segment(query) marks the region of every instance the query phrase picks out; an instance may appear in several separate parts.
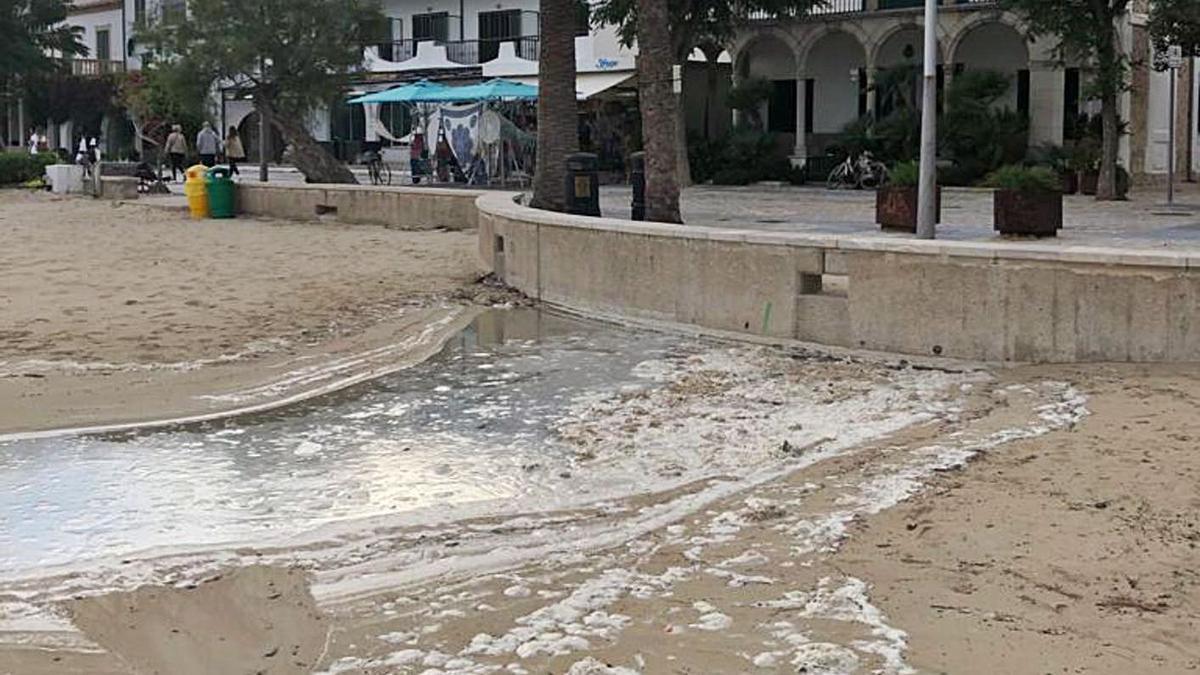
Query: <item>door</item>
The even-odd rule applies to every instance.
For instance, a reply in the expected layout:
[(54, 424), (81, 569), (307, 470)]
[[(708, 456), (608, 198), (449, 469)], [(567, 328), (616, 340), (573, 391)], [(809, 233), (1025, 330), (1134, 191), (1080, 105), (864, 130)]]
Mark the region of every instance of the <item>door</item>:
[(502, 42), (519, 39), (521, 35), (521, 10), (503, 10), (502, 11), (480, 12), (478, 16), (479, 25), (480, 57), (481, 63), (493, 60), (498, 56), (499, 46)]
[[(106, 62), (111, 60), (111, 32), (110, 28), (105, 27), (96, 29), (96, 38), (95, 57), (99, 62)], [(102, 63), (101, 68), (106, 68)]]
[(431, 41), (446, 42), (448, 32), (448, 12), (443, 12), (419, 14), (413, 16), (413, 41)]

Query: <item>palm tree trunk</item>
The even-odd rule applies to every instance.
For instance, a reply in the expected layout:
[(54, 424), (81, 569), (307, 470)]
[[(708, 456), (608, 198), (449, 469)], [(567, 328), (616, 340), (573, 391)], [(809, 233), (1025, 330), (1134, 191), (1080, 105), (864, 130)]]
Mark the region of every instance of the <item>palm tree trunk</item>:
[(565, 211), (566, 157), (578, 150), (578, 131), (576, 89), (576, 70), (574, 40), (576, 17), (576, 6), (573, 0), (540, 0), (541, 34), (539, 53), (538, 79), (539, 85), (536, 166), (532, 207), (556, 211)]
[(646, 161), (646, 216), (649, 221), (680, 223), (680, 189), (677, 180), (677, 147), (678, 141), (676, 97), (673, 91), (672, 64), (675, 60), (672, 54), (667, 0), (638, 0), (638, 31), (639, 53), (637, 60), (639, 83), (639, 96)]

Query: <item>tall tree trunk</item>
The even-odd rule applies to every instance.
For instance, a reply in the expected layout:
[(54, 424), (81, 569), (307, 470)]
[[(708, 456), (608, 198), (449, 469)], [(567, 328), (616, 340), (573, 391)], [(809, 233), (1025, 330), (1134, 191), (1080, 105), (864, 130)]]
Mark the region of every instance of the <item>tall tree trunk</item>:
[(639, 95), (646, 163), (646, 216), (649, 221), (676, 223), (682, 222), (679, 203), (680, 193), (676, 169), (677, 163), (676, 148), (678, 141), (676, 99), (673, 89), (672, 66), (674, 59), (671, 48), (667, 0), (638, 0), (638, 31), (639, 53), (637, 60), (639, 83)]
[(565, 211), (566, 157), (578, 150), (578, 106), (576, 98), (576, 67), (574, 41), (576, 18), (576, 4), (571, 0), (540, 0), (541, 35), (539, 51), (538, 79), (539, 85), (536, 166), (532, 207), (556, 211)]
[(1114, 200), (1120, 198), (1117, 189), (1117, 170), (1119, 155), (1120, 132), (1118, 117), (1118, 97), (1115, 91), (1107, 91), (1102, 96), (1102, 155), (1096, 195), (1096, 200)]
[(1123, 83), (1123, 70), (1120, 60), (1119, 34), (1116, 29), (1114, 16), (1111, 23), (1109, 39), (1103, 42), (1098, 51), (1098, 62), (1101, 94), (1102, 138), (1102, 154), (1096, 194), (1096, 200), (1114, 200), (1119, 198), (1116, 185), (1120, 135), (1119, 114), (1118, 108), (1120, 91)]
[[(358, 184), (357, 179), (349, 169), (335, 158), (321, 145), (315, 140), (301, 118), (297, 115), (281, 114), (271, 103), (260, 102), (259, 110), (266, 112), (268, 118), (274, 126), (278, 128), (283, 138), (291, 147), (291, 157), (296, 167), (304, 176), (307, 183), (338, 184)], [(260, 139), (260, 149), (265, 140)]]

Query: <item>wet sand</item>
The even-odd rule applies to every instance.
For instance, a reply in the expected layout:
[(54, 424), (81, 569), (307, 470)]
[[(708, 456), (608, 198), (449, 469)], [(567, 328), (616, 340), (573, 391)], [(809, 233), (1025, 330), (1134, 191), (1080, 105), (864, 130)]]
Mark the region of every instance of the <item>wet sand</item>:
[[(951, 398), (936, 417), (827, 455), (821, 441), (778, 450), (793, 457), (793, 468), (758, 481), (731, 475), (559, 512), (419, 524), (381, 520), (328, 530), (293, 545), (190, 552), (0, 586), (0, 607), (50, 609), (51, 614), (0, 615), (0, 674), (269, 673), (546, 673), (580, 675), (647, 673), (1182, 673), (1200, 670), (1200, 552), (1199, 366), (1003, 369)], [(199, 228), (180, 217), (139, 208), (0, 192), (0, 234), (25, 252), (1, 249), (0, 430), (23, 430), (197, 410), (197, 395), (223, 390), (225, 406), (263, 400), (397, 362), (391, 344), (417, 355), (466, 318), (454, 291), (473, 276), (474, 240), (470, 234), (392, 232), (377, 228), (236, 221)], [(737, 445), (749, 408), (773, 405), (767, 395), (732, 406), (720, 378), (687, 372), (653, 397), (603, 400), (561, 432), (581, 448), (579, 472), (674, 425), (694, 426), (701, 410), (710, 442)], [(816, 359), (797, 372), (837, 383), (816, 402), (831, 405), (879, 381), (892, 367)]]
[(355, 356), (390, 345), (408, 344), (418, 359), (471, 319), (455, 292), (478, 276), (475, 235), (468, 232), (402, 232), (376, 227), (244, 219), (195, 223), (182, 213), (140, 206), (9, 190), (0, 191), (0, 369), (0, 433), (129, 422), (212, 413), (232, 406), (203, 396), (238, 391), (288, 379), (293, 370), (328, 372), (277, 388), (273, 396), (284, 397), (397, 362), (397, 353), (359, 363)]
[[(366, 532), (304, 550), (240, 550), (237, 559), (186, 571), (167, 583), (63, 602), (81, 633), (60, 649), (2, 647), (0, 663), (20, 673), (248, 672), (403, 673), (822, 673), (1184, 673), (1200, 668), (1200, 652), (1192, 641), (1200, 615), (1200, 577), (1195, 570), (1200, 537), (1196, 405), (1200, 375), (1195, 367), (1013, 369), (969, 390), (961, 409), (693, 508), (653, 528), (639, 529), (640, 515), (702, 493), (721, 479), (591, 509)], [(344, 547), (354, 553), (332, 564), (313, 562), (320, 546)], [(209, 655), (203, 664), (187, 660), (198, 652)], [(678, 396), (709, 396), (703, 387)]]

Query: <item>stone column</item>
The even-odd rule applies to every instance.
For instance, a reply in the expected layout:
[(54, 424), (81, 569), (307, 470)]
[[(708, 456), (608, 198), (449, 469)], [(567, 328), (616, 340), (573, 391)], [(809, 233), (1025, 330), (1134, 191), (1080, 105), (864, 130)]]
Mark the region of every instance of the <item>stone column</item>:
[(1030, 89), (1029, 93), (1030, 109), (1030, 144), (1035, 145), (1048, 143), (1059, 145), (1063, 144), (1063, 119), (1065, 112), (1065, 72), (1052, 61), (1036, 61), (1030, 63)]
[(16, 137), (20, 146), (26, 143), (29, 136), (25, 114), (25, 102), (23, 98), (18, 98), (16, 116), (18, 129)]
[(867, 114), (873, 117), (877, 109), (877, 102), (876, 79), (877, 73), (873, 65), (868, 64), (866, 68), (867, 77), (866, 104)]
[(807, 103), (806, 78), (804, 72), (798, 72), (796, 79), (796, 137), (792, 160), (793, 165), (802, 166), (808, 155), (806, 131), (807, 121), (806, 113)]

